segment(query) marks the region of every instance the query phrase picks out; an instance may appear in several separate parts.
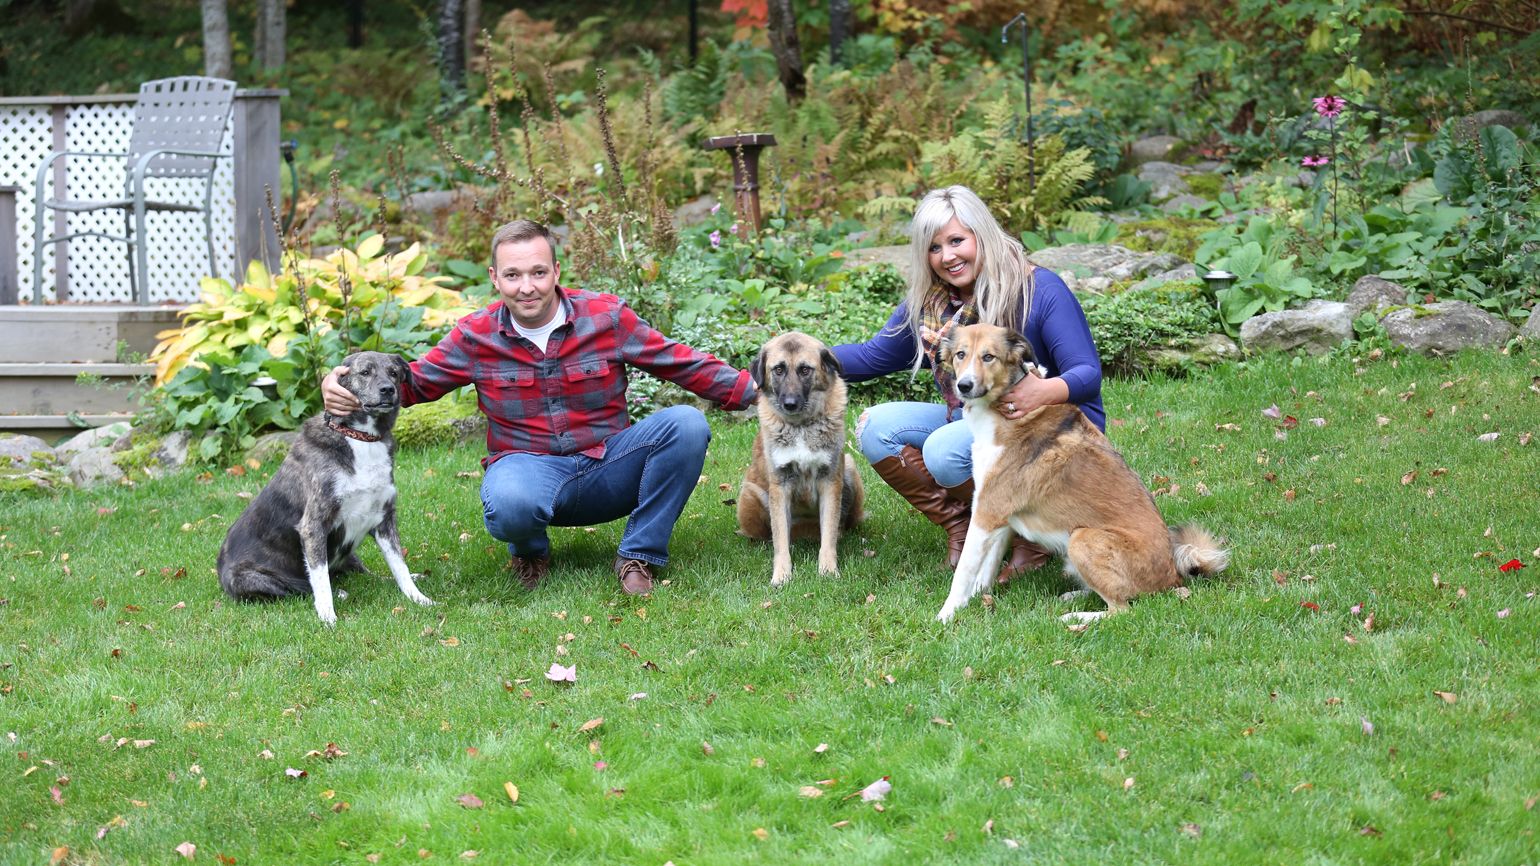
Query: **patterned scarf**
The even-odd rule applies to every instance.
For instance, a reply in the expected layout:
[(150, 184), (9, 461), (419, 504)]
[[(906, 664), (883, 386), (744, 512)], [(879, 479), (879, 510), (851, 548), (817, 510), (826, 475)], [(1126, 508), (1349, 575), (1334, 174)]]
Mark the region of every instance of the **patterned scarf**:
[[(961, 327), (977, 323), (979, 319), (975, 300), (964, 303), (951, 291), (935, 291), (927, 301), (921, 315), (921, 324), (924, 329), (939, 335), (945, 327)], [(948, 418), (961, 409), (961, 402), (955, 392), (953, 372), (938, 361), (939, 339), (925, 342), (925, 352), (930, 361), (934, 378), (948, 407)], [(946, 312), (955, 305), (957, 309), (948, 316)]]

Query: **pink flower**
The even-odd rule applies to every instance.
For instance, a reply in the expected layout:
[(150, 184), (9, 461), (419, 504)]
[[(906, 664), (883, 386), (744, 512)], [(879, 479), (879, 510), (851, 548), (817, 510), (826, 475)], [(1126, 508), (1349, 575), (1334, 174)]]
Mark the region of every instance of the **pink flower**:
[(722, 240), (722, 235), (720, 230), (713, 230), (709, 236), (709, 240), (712, 247), (716, 248), (720, 247)]
[(1334, 118), (1340, 114), (1346, 105), (1345, 100), (1338, 96), (1332, 95), (1313, 98), (1315, 110), (1321, 117)]
[(1301, 163), (1304, 167), (1311, 168), (1318, 167), (1326, 165), (1330, 162), (1330, 158), (1325, 156), (1308, 156), (1303, 158)]
[(717, 202), (711, 207), (710, 212), (711, 215), (716, 215), (719, 211), (721, 207), (721, 203)]
[(736, 235), (739, 234), (740, 229), (739, 227), (739, 223), (735, 221), (730, 227), (729, 230), (732, 234)]

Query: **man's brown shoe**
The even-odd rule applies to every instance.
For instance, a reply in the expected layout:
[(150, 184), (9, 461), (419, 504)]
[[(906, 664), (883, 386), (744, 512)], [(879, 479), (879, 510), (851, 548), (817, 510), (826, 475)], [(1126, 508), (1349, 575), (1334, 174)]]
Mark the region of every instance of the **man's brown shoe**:
[(511, 569), (525, 589), (534, 590), (543, 582), (549, 573), (550, 561), (549, 556), (535, 557), (529, 557), (511, 556)]
[(621, 583), (624, 592), (631, 595), (647, 595), (653, 590), (653, 581), (652, 566), (644, 561), (621, 557), (617, 557), (615, 564), (615, 571)]

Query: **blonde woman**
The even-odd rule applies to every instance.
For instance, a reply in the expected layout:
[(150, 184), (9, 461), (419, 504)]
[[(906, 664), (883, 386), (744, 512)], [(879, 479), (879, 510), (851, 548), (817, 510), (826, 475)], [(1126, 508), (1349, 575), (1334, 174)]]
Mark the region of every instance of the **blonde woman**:
[[(1038, 362), (1048, 368), (1048, 378), (1026, 377), (1002, 399), (999, 409), (1012, 419), (1045, 405), (1072, 402), (1099, 428), (1105, 428), (1100, 361), (1082, 307), (1058, 275), (1032, 264), (1018, 240), (1006, 233), (978, 196), (963, 185), (932, 190), (920, 201), (910, 227), (912, 261), (907, 294), (881, 331), (865, 343), (834, 346), (846, 379), (853, 382), (906, 370), (930, 368), (944, 403), (901, 402), (880, 404), (864, 412), (856, 429), (861, 449), (879, 476), (947, 535), (948, 565), (955, 567), (966, 536), (972, 499), (971, 434), (962, 416), (950, 374), (934, 362), (937, 342), (950, 328), (981, 322), (1013, 328), (1028, 339)], [(1047, 552), (1017, 536), (999, 582), (1045, 563)]]

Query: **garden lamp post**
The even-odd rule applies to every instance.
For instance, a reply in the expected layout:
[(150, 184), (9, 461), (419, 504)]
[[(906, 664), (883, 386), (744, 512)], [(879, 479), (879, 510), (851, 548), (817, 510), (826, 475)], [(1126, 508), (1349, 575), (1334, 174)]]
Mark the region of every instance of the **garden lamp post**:
[(754, 231), (758, 231), (762, 222), (758, 177), (758, 162), (761, 150), (776, 144), (774, 135), (767, 133), (749, 133), (708, 138), (702, 145), (704, 149), (727, 150), (732, 160), (735, 192), (734, 211), (739, 218), (748, 220)]
[(1223, 270), (1210, 270), (1201, 275), (1208, 293), (1215, 302), (1217, 308), (1219, 301), (1219, 292), (1232, 287), (1238, 278), (1236, 274)]
[(1020, 24), (1023, 61), (1023, 70), (1026, 112), (1025, 128), (1028, 151), (1029, 192), (1035, 192), (1035, 155), (1031, 92), (1031, 71), (1029, 49), (1029, 24), (1024, 12), (1018, 14), (1003, 26), (1001, 32), (1001, 44), (1008, 44), (1008, 32), (1015, 25)]

